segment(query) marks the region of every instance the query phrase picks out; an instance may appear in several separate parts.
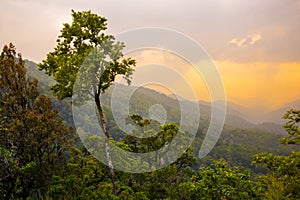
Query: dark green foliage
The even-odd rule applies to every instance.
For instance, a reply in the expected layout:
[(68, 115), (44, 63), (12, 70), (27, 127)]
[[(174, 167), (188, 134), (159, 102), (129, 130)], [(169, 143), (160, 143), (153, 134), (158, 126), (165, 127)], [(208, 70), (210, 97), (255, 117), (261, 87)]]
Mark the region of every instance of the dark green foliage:
[[(68, 124), (72, 125), (71, 107), (68, 101), (60, 101), (54, 97), (50, 101), (48, 89), (50, 84), (56, 96), (60, 99), (71, 97), (76, 74), (85, 59), (86, 70), (95, 72), (93, 82), (87, 82), (80, 87), (79, 100), (87, 100), (83, 98), (93, 89), (95, 99), (103, 109), (107, 120), (107, 130), (112, 135), (111, 142), (126, 151), (141, 153), (157, 151), (174, 140), (175, 136), (180, 136), (180, 141), (187, 141), (191, 136), (188, 132), (179, 129), (180, 114), (178, 101), (165, 95), (146, 89), (138, 89), (132, 97), (130, 104), (130, 116), (126, 121), (136, 128), (131, 135), (125, 135), (115, 123), (109, 106), (111, 91), (107, 89), (113, 84), (117, 74), (124, 75), (129, 82), (135, 61), (129, 58), (123, 59), (122, 51), (124, 44), (115, 41), (113, 36), (103, 34), (106, 27), (106, 19), (88, 11), (78, 12), (72, 11), (73, 20), (72, 24), (65, 24), (57, 41), (57, 46), (39, 66), (55, 79), (47, 78), (33, 69), (35, 63), (27, 62), (29, 69), (27, 73), (21, 56), (17, 55), (13, 45), (5, 46), (0, 59), (0, 199), (145, 199), (258, 199), (300, 199), (300, 162), (299, 145), (300, 131), (299, 127), (300, 117), (300, 110), (290, 110), (284, 117), (287, 121), (284, 127), (287, 133), (281, 140), (282, 146), (278, 142), (283, 134), (275, 132), (273, 125), (267, 124), (273, 133), (257, 128), (245, 121), (235, 118), (231, 118), (231, 126), (225, 126), (221, 138), (211, 153), (197, 164), (197, 160), (193, 153), (199, 150), (209, 123), (209, 108), (201, 107), (204, 114), (200, 120), (198, 133), (191, 147), (184, 149), (177, 145), (183, 153), (177, 160), (164, 168), (146, 173), (136, 174), (116, 171), (118, 188), (112, 183), (111, 169), (100, 162), (88, 152), (85, 147), (73, 145), (70, 152), (69, 143), (73, 133), (53, 108), (59, 108)], [(161, 125), (157, 121), (146, 119), (150, 107), (155, 104), (161, 104), (167, 111), (167, 122)], [(104, 149), (105, 142), (98, 143), (99, 136), (90, 135), (86, 139), (97, 148)], [(81, 116), (81, 123), (93, 128), (95, 122), (90, 122), (88, 116)], [(161, 162), (160, 154), (148, 159), (157, 163)], [(188, 120), (192, 120), (194, 111), (188, 106)], [(44, 84), (38, 85), (35, 76), (40, 76)], [(117, 102), (118, 109), (122, 114), (122, 104)], [(93, 48), (97, 54), (87, 57)], [(242, 125), (248, 128), (234, 127), (234, 123)], [(143, 162), (135, 164), (141, 167), (147, 167)], [(103, 106), (100, 105), (100, 93)], [(123, 94), (119, 95), (121, 103)], [(26, 73), (31, 77), (26, 79)], [(129, 162), (126, 167), (131, 167)], [(117, 189), (117, 193), (111, 192)], [(46, 95), (41, 95), (39, 91)], [(103, 96), (104, 91), (107, 95)]]
[(24, 66), (24, 62), (20, 55), (16, 59), (16, 49), (11, 43), (9, 46), (4, 46), (0, 59), (0, 84), (1, 114), (0, 147), (0, 158), (1, 162), (0, 181), (0, 195), (7, 199), (25, 199), (31, 196), (38, 196), (46, 192), (51, 181), (52, 175), (58, 173), (64, 167), (66, 160), (65, 154), (73, 131), (65, 126), (61, 117), (57, 115), (57, 111), (53, 110), (50, 99), (44, 95), (40, 95), (37, 89), (37, 80), (30, 80), (26, 78), (26, 70)]
[[(253, 160), (253, 164), (257, 165), (261, 164), (269, 169), (272, 173), (265, 176), (260, 177), (261, 181), (266, 189), (265, 194), (267, 199), (300, 199), (300, 151), (293, 151), (290, 155), (286, 156), (280, 156), (271, 154), (261, 153), (256, 155)], [(289, 136), (281, 139), (281, 141), (284, 145), (288, 144), (299, 145), (300, 137), (300, 131), (299, 127), (300, 117), (300, 110), (289, 110), (283, 118), (288, 120), (284, 127), (289, 135)], [(276, 196), (273, 195), (276, 194)]]
[(186, 182), (179, 185), (173, 193), (172, 199), (262, 199), (262, 194), (258, 184), (254, 182), (250, 179), (250, 172), (245, 170), (241, 167), (229, 167), (227, 162), (224, 160), (220, 160), (218, 161), (214, 161), (210, 167), (204, 167), (200, 168), (198, 173), (191, 177), (191, 182)]
[[(148, 199), (145, 194), (141, 191), (135, 191), (129, 186), (123, 184), (128, 182), (118, 182), (119, 187), (118, 196), (115, 196), (112, 192), (113, 186), (109, 179), (107, 175), (109, 172), (108, 167), (102, 164), (87, 152), (85, 148), (78, 149), (74, 147), (71, 153), (71, 158), (68, 163), (66, 168), (64, 171), (62, 176), (53, 176), (52, 185), (49, 190), (47, 196), (50, 199), (117, 199)], [(122, 175), (128, 177), (128, 174), (124, 175)]]
[[(255, 129), (240, 129), (226, 126), (219, 141), (211, 153), (199, 162), (201, 169), (198, 173), (198, 167), (194, 165), (192, 171), (190, 167), (193, 160), (185, 157), (185, 154), (172, 165), (154, 172), (139, 174), (133, 174), (117, 171), (119, 190), (119, 196), (114, 196), (111, 191), (113, 186), (110, 181), (109, 173), (109, 169), (97, 161), (85, 151), (86, 162), (90, 159), (96, 161), (95, 167), (102, 173), (97, 182), (94, 175), (86, 170), (88, 175), (83, 176), (82, 171), (72, 171), (70, 167), (75, 162), (72, 155), (67, 168), (63, 175), (56, 175), (52, 180), (52, 186), (48, 193), (50, 199), (61, 199), (65, 198), (72, 199), (79, 199), (87, 196), (91, 199), (95, 198), (110, 199), (195, 199), (212, 199), (213, 194), (210, 191), (214, 185), (208, 178), (215, 175), (222, 185), (226, 186), (224, 192), (232, 195), (228, 199), (233, 199), (237, 197), (248, 199), (257, 199), (261, 197), (264, 199), (297, 199), (296, 192), (299, 188), (298, 178), (297, 174), (299, 159), (297, 148), (290, 148), (295, 145), (291, 145), (281, 146), (279, 142), (282, 133), (275, 134), (271, 134), (266, 131)], [(114, 123), (110, 109), (106, 105), (109, 101), (110, 89), (103, 98), (105, 114), (108, 120), (108, 128), (112, 135), (116, 135), (115, 139), (120, 141), (117, 145), (129, 151), (142, 151), (137, 143), (138, 139), (133, 137), (126, 142), (121, 140), (130, 138), (125, 136)], [(132, 106), (137, 103), (145, 102), (146, 107), (159, 102), (155, 100), (162, 96), (160, 102), (166, 101), (168, 104), (174, 101), (168, 97), (146, 89), (145, 90), (139, 89), (135, 95)], [(158, 123), (152, 120), (150, 122), (136, 115), (135, 122), (128, 118), (128, 123), (134, 123), (141, 125), (144, 123), (149, 125), (142, 127), (136, 126), (136, 134), (142, 134), (141, 131), (152, 131), (153, 137), (159, 132), (161, 127)], [(203, 133), (209, 121), (202, 118), (198, 134), (194, 141), (193, 147), (198, 148), (201, 146), (204, 134)], [(266, 169), (262, 165), (258, 165), (258, 170), (251, 164), (252, 156), (260, 152), (267, 152), (261, 155), (259, 162), (265, 163)], [(215, 164), (220, 158), (224, 158), (227, 162), (221, 161), (225, 164), (224, 173), (217, 170)], [(253, 171), (258, 174), (267, 174), (258, 179), (254, 176), (250, 176), (249, 171), (245, 170), (237, 166), (242, 166)], [(172, 112), (168, 112), (168, 119), (177, 119), (176, 103), (175, 102)], [(245, 189), (235, 183), (241, 178), (240, 182), (250, 187)], [(234, 174), (232, 183), (225, 173)], [(61, 102), (56, 101), (58, 108), (64, 108), (67, 104), (62, 106)], [(182, 158), (186, 165), (181, 168), (179, 162)], [(210, 187), (206, 189), (199, 188), (202, 183)], [(92, 126), (89, 121), (86, 121), (87, 126)], [(233, 189), (239, 192), (235, 194), (232, 193)], [(69, 180), (75, 180), (71, 186)], [(195, 177), (199, 177), (202, 173), (201, 179), (195, 179)], [(86, 179), (81, 179), (77, 176), (86, 177)], [(290, 154), (292, 149), (297, 152)], [(291, 134), (284, 137), (290, 138)], [(211, 176), (203, 176), (208, 173)], [(66, 188), (70, 185), (72, 189)], [(147, 98), (144, 98), (148, 91)], [(247, 192), (240, 192), (242, 189)], [(252, 191), (254, 196), (250, 196)], [(133, 114), (136, 110), (132, 109)], [(190, 152), (188, 157), (193, 154)], [(226, 194), (222, 192), (218, 194)], [(196, 186), (199, 186), (196, 191)], [(154, 97), (153, 101), (150, 99)], [(78, 161), (85, 159), (78, 159)]]

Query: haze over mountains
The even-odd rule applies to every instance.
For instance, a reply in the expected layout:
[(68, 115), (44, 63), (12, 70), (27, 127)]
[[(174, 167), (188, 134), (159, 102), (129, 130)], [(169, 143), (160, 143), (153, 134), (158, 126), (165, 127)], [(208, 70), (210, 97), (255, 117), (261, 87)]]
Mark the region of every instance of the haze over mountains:
[[(275, 110), (269, 110), (260, 106), (256, 107), (248, 107), (236, 104), (237, 103), (227, 102), (226, 125), (238, 128), (245, 129), (249, 129), (260, 128), (274, 133), (278, 133), (283, 131), (282, 127), (285, 122), (282, 118), (284, 114), (288, 110), (292, 108), (300, 108), (300, 100), (299, 100), (286, 104)], [(38, 70), (36, 63), (26, 60), (26, 65), (28, 69), (28, 76), (35, 77), (39, 79), (39, 81), (45, 85), (52, 85), (54, 82), (52, 78), (47, 75), (43, 72)], [(210, 112), (211, 106), (209, 102), (202, 101), (194, 102), (189, 101), (177, 96), (177, 97), (186, 102), (192, 104), (198, 103), (199, 104), (201, 116), (210, 117)], [(170, 100), (175, 98), (175, 95), (166, 95), (156, 91), (150, 89), (144, 88), (145, 92), (149, 93), (150, 96), (156, 96), (163, 95), (168, 104)], [(191, 110), (191, 114), (195, 111)]]
[[(211, 113), (211, 103), (203, 101), (193, 102), (176, 95), (167, 95), (157, 91), (148, 88), (129, 86), (118, 84), (121, 88), (121, 92), (116, 92), (115, 103), (114, 108), (116, 112), (113, 115), (111, 102), (112, 94), (115, 88), (111, 87), (102, 97), (102, 102), (105, 114), (108, 124), (108, 128), (113, 138), (117, 141), (124, 137), (128, 133), (126, 126), (122, 127), (122, 124), (126, 123), (126, 119), (129, 115), (138, 114), (145, 118), (151, 118), (151, 112), (158, 115), (161, 119), (161, 122), (155, 118), (160, 124), (169, 122), (174, 122), (181, 125), (182, 116), (180, 104), (183, 103), (184, 107), (184, 117), (185, 125), (179, 128), (190, 133), (196, 133), (196, 138), (192, 145), (195, 150), (196, 157), (202, 145), (202, 140), (209, 128), (211, 121), (210, 117)], [(286, 107), (270, 112), (264, 112), (266, 121), (262, 121), (258, 123), (258, 119), (253, 120), (253, 116), (249, 113), (256, 111), (228, 102), (227, 103), (227, 113), (224, 126), (218, 141), (215, 147), (209, 155), (215, 159), (224, 158), (230, 160), (234, 164), (239, 164), (251, 170), (257, 170), (251, 164), (251, 157), (257, 153), (264, 152), (275, 153), (281, 155), (287, 155), (290, 151), (295, 149), (294, 147), (288, 148), (284, 147), (279, 143), (279, 139), (287, 135), (283, 127), (285, 121), (279, 122), (282, 117), (281, 112), (285, 113)], [(39, 79), (39, 86), (41, 93), (45, 93), (51, 97), (53, 107), (57, 109), (68, 125), (74, 125), (74, 118), (69, 100), (63, 101), (57, 99), (50, 94), (49, 86), (55, 83), (52, 78), (39, 71), (35, 63), (26, 60), (28, 76)], [(78, 124), (91, 133), (98, 132), (98, 123), (90, 118), (91, 112), (88, 111), (77, 115), (76, 128)], [(134, 92), (131, 96), (129, 102), (129, 114), (127, 113), (124, 101), (133, 90)], [(194, 118), (200, 114), (195, 108), (198, 103), (201, 117)], [(296, 103), (290, 106), (297, 106)]]
[[(300, 99), (283, 105), (278, 108), (271, 110), (261, 105), (249, 107), (241, 105), (228, 101), (226, 102), (227, 108), (227, 119), (228, 117), (233, 119), (235, 117), (242, 118), (247, 121), (253, 124), (264, 124), (273, 123), (281, 125), (286, 122), (282, 118), (283, 116), (288, 110), (293, 109), (299, 109), (300, 107)], [(205, 101), (200, 100), (199, 102), (198, 100), (199, 105), (204, 106), (202, 107), (209, 106), (210, 106), (210, 103)], [(175, 95), (171, 95), (169, 96), (174, 98)]]
[(278, 108), (273, 110), (269, 110), (265, 108), (259, 107), (258, 108), (252, 107), (245, 107), (231, 102), (227, 102), (227, 106), (229, 110), (235, 112), (231, 114), (234, 114), (244, 118), (253, 123), (258, 124), (256, 123), (266, 122), (270, 122), (279, 124), (283, 124), (285, 122), (282, 118), (285, 113), (289, 110), (293, 108), (295, 108), (295, 109), (300, 107), (300, 100), (297, 100), (283, 105)]

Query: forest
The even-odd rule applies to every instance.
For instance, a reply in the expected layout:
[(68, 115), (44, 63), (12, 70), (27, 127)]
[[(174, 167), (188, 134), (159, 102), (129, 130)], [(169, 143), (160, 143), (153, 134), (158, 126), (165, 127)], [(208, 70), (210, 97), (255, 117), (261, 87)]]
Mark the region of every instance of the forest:
[[(300, 199), (300, 110), (290, 108), (283, 117), (286, 123), (277, 132), (270, 128), (252, 127), (237, 127), (234, 122), (226, 121), (221, 136), (212, 151), (205, 157), (201, 159), (196, 155), (204, 139), (204, 130), (207, 130), (209, 114), (201, 115), (197, 133), (191, 145), (186, 149), (177, 144), (176, 149), (183, 152), (176, 160), (161, 168), (160, 163), (172, 159), (172, 155), (163, 159), (157, 154), (135, 163), (114, 153), (108, 144), (113, 144), (128, 152), (144, 154), (154, 152), (171, 143), (177, 135), (182, 142), (189, 139), (190, 135), (179, 128), (180, 112), (176, 99), (153, 90), (145, 88), (138, 89), (130, 101), (130, 116), (125, 116), (126, 122), (134, 127), (135, 136), (124, 134), (114, 121), (109, 105), (117, 75), (122, 75), (129, 83), (137, 62), (132, 58), (124, 58), (122, 50), (126, 44), (115, 41), (114, 36), (106, 34), (107, 24), (106, 19), (90, 11), (72, 12), (72, 24), (65, 23), (57, 40), (57, 47), (39, 64), (24, 59), (11, 42), (3, 47), (0, 59), (0, 199), (50, 199), (169, 199), (221, 199), (267, 199), (271, 200)], [(77, 133), (72, 114), (72, 104), (81, 104), (88, 100), (92, 100), (98, 113), (98, 121), (90, 121), (88, 116), (82, 115), (76, 120), (91, 132), (83, 138)], [(167, 122), (163, 124), (148, 118), (146, 114), (150, 106), (160, 102), (168, 111)], [(88, 64), (86, 69), (89, 80), (82, 82), (79, 91), (74, 91), (75, 78), (84, 59)], [(148, 172), (136, 173), (114, 169), (120, 165), (125, 169), (137, 166)], [(101, 162), (95, 154), (98, 149), (104, 153), (107, 164)], [(92, 49), (96, 49), (98, 54), (94, 56), (96, 60), (85, 60)], [(98, 124), (103, 130), (102, 136), (93, 133)], [(151, 137), (141, 138), (136, 136), (145, 133), (151, 133)], [(126, 91), (120, 95), (117, 103), (121, 104)], [(189, 110), (189, 120), (193, 119), (193, 111)], [(133, 86), (121, 85), (130, 90)], [(209, 109), (203, 106), (202, 110)]]

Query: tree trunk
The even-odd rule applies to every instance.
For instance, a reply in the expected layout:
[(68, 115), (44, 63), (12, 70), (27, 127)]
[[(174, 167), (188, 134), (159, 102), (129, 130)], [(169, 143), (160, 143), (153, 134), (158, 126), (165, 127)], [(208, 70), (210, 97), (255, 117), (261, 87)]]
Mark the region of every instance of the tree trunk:
[(109, 138), (110, 138), (109, 134), (107, 130), (105, 119), (102, 108), (100, 100), (100, 97), (97, 95), (96, 94), (95, 101), (98, 111), (100, 120), (103, 131), (106, 138), (105, 143), (105, 148), (106, 156), (108, 161), (108, 165), (111, 175), (112, 182), (113, 186), (114, 194), (117, 195), (118, 195), (118, 191), (115, 174), (113, 167), (113, 164), (110, 156), (109, 145)]

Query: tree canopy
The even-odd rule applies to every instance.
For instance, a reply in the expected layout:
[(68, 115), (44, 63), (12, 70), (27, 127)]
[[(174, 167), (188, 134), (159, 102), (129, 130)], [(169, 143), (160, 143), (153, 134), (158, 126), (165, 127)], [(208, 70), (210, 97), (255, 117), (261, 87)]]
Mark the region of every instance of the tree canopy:
[[(107, 29), (106, 19), (89, 11), (76, 12), (72, 9), (72, 24), (65, 23), (57, 40), (57, 45), (54, 51), (49, 53), (46, 58), (39, 66), (40, 69), (46, 71), (46, 73), (53, 76), (56, 84), (51, 88), (56, 96), (61, 99), (75, 95), (77, 99), (73, 98), (73, 103), (79, 104), (91, 99), (95, 101), (99, 117), (99, 122), (106, 137), (105, 151), (108, 160), (108, 164), (110, 168), (115, 195), (117, 192), (117, 187), (108, 145), (110, 136), (108, 132), (104, 114), (100, 99), (100, 95), (106, 91), (115, 80), (117, 75), (123, 75), (129, 84), (134, 65), (136, 60), (129, 58), (123, 58), (122, 48), (124, 48), (124, 44), (120, 42), (116, 42), (114, 37), (103, 32)], [(75, 89), (73, 87), (76, 82)]]
[(31, 193), (38, 194), (46, 191), (51, 181), (52, 175), (60, 171), (66, 161), (65, 155), (71, 140), (72, 130), (65, 125), (62, 118), (56, 114), (58, 112), (52, 109), (51, 100), (47, 96), (39, 94), (37, 87), (37, 79), (29, 80), (26, 76), (26, 69), (20, 53), (17, 58), (15, 47), (11, 44), (4, 47), (0, 57), (0, 87), (1, 111), (1, 122), (2, 126), (0, 132), (1, 169), (0, 176), (0, 195), (6, 198), (21, 198), (26, 199)]
[[(179, 158), (163, 168), (145, 173), (131, 173), (113, 170), (113, 162), (106, 166), (98, 160), (80, 142), (75, 144), (76, 139), (71, 128), (67, 126), (64, 120), (53, 107), (48, 92), (38, 91), (38, 82), (34, 77), (28, 78), (21, 54), (17, 54), (16, 49), (12, 43), (4, 46), (0, 56), (0, 199), (45, 199), (49, 200), (64, 199), (136, 199), (140, 200), (155, 199), (265, 199), (300, 199), (300, 154), (299, 150), (300, 132), (300, 110), (294, 109), (288, 111), (283, 118), (287, 120), (284, 126), (287, 134), (280, 139), (281, 147), (272, 143), (280, 137), (272, 133), (267, 133), (256, 130), (229, 129), (223, 130), (223, 136), (209, 155), (201, 160), (195, 158), (193, 147), (201, 146), (205, 130), (208, 126), (208, 121), (202, 120), (193, 146), (186, 149), (177, 144), (178, 149), (184, 152)], [(112, 114), (107, 114), (107, 124), (102, 109), (102, 104), (107, 105), (99, 98), (114, 82), (117, 75), (124, 75), (129, 83), (135, 62), (132, 58), (124, 58), (122, 51), (125, 45), (116, 41), (112, 35), (104, 34), (107, 27), (106, 19), (88, 11), (76, 12), (72, 10), (73, 22), (65, 24), (57, 41), (57, 46), (39, 66), (55, 79), (56, 83), (52, 88), (55, 95), (60, 99), (76, 96), (79, 105), (91, 98), (96, 104), (100, 123), (106, 136), (103, 141), (101, 136), (91, 135), (87, 139), (98, 149), (105, 149), (108, 161), (111, 157), (107, 145), (109, 141), (124, 150), (136, 153), (155, 152), (174, 140), (174, 137), (180, 135), (180, 140), (187, 140), (189, 134), (180, 130), (175, 117), (175, 99), (167, 108), (172, 111), (165, 124), (161, 124), (154, 120), (146, 119), (137, 114), (127, 117), (126, 122), (134, 125), (133, 135), (122, 135), (122, 131), (112, 119)], [(142, 106), (147, 108), (154, 103), (143, 92), (138, 99), (145, 102)], [(65, 112), (70, 112), (70, 105), (51, 96)], [(156, 154), (150, 159), (155, 163), (165, 162), (169, 158)], [(129, 163), (127, 167), (136, 164), (140, 167), (150, 167), (139, 159), (137, 163)], [(89, 126), (95, 123), (82, 116), (82, 122)], [(114, 139), (110, 137), (109, 131), (118, 133)], [(267, 148), (260, 148), (264, 145), (274, 149), (269, 153)], [(164, 101), (169, 97), (165, 96), (158, 101)], [(253, 170), (254, 166), (264, 170)], [(253, 169), (249, 166), (252, 158)], [(150, 137), (138, 138), (147, 134)], [(153, 95), (153, 99), (160, 97)], [(108, 107), (103, 108), (111, 111)]]
[[(107, 28), (107, 20), (103, 17), (97, 15), (89, 11), (76, 12), (72, 9), (72, 24), (65, 23), (57, 40), (57, 45), (53, 52), (48, 53), (47, 58), (43, 62), (39, 64), (39, 68), (46, 71), (46, 73), (52, 76), (56, 82), (52, 89), (57, 97), (61, 99), (72, 96), (75, 79), (80, 67), (84, 66), (95, 75), (96, 79), (89, 83), (96, 89), (92, 91), (96, 98), (102, 92), (103, 92), (115, 81), (115, 77), (119, 74), (124, 75), (129, 80), (135, 64), (135, 60), (128, 58), (123, 58), (122, 49), (125, 47), (123, 43), (115, 41), (115, 37), (104, 32)], [(88, 56), (94, 49), (93, 55), (96, 57)], [(84, 64), (85, 59), (91, 62), (87, 64)], [(88, 76), (85, 82), (90, 80)], [(80, 91), (84, 91), (83, 85)], [(90, 92), (89, 90), (84, 92)]]

